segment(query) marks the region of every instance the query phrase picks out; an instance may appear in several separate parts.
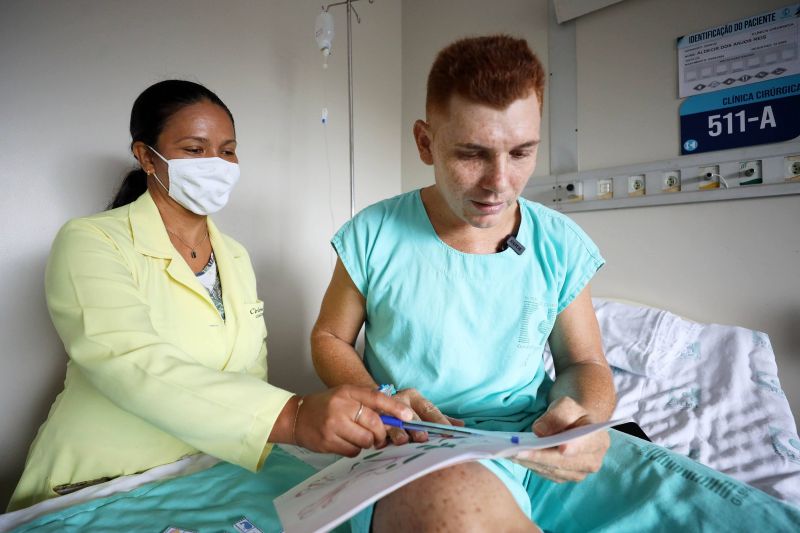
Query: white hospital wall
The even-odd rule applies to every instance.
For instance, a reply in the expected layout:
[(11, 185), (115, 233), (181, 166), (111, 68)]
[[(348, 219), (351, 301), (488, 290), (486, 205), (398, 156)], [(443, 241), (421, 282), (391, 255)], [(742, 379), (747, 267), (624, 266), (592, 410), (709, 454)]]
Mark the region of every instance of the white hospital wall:
[[(412, 127), (415, 120), (425, 118), (426, 81), (429, 69), (439, 50), (454, 40), (464, 37), (494, 33), (504, 33), (525, 38), (547, 69), (547, 0), (502, 0), (494, 2), (483, 0), (403, 0), (402, 23), (402, 189), (407, 191), (433, 184), (432, 167), (428, 167), (420, 161), (412, 133)], [(539, 151), (539, 156), (534, 176), (545, 176), (550, 172), (549, 161), (549, 139), (543, 135)], [(546, 93), (542, 126), (542, 132), (548, 132), (548, 112)]]
[[(572, 215), (597, 243), (608, 261), (593, 283), (594, 294), (625, 298), (663, 307), (700, 321), (733, 324), (768, 332), (775, 349), (782, 384), (796, 417), (800, 415), (800, 233), (800, 196), (580, 213)], [(679, 154), (676, 37), (785, 5), (788, 0), (627, 0), (576, 19), (578, 102), (577, 171), (673, 158)], [(502, 30), (524, 35), (545, 60), (547, 47), (546, 1), (505, 1), (493, 2), (445, 0), (430, 2), (412, 0), (403, 2), (403, 191), (432, 184), (431, 170), (419, 162), (410, 132), (411, 123), (423, 113), (426, 72), (436, 52), (451, 39), (468, 33), (481, 34)], [(543, 145), (535, 178), (549, 173), (548, 148)], [(551, 116), (543, 125), (543, 140), (548, 140), (548, 128), (560, 118)]]
[[(617, 296), (666, 308), (699, 321), (738, 325), (768, 332), (775, 350), (781, 383), (797, 420), (800, 415), (800, 203), (800, 195), (773, 198), (577, 213), (572, 217), (594, 238), (608, 261), (592, 286), (596, 294)], [(787, 0), (628, 0), (577, 19), (578, 131), (579, 171), (672, 158), (680, 153), (675, 37), (787, 5)]]
[[(3, 0), (0, 18), (0, 182), (3, 186), (0, 207), (4, 227), (0, 240), (0, 269), (4, 274), (0, 327), (0, 513), (18, 479), (30, 443), (63, 382), (66, 357), (47, 314), (43, 290), (44, 267), (53, 236), (67, 219), (103, 210), (133, 160), (128, 151), (128, 119), (133, 100), (148, 84), (171, 77), (193, 79), (214, 89), (230, 107), (236, 119), (243, 175), (227, 209), (214, 218), (222, 229), (244, 243), (252, 255), (269, 330), (270, 381), (304, 392), (319, 387), (311, 366), (308, 336), (331, 271), (330, 235), (349, 215), (349, 190), (345, 13), (341, 7), (333, 9), (337, 33), (328, 70), (324, 72), (312, 33), (320, 2), (305, 0), (215, 2), (210, 0), (60, 1)], [(363, 23), (353, 27), (355, 87), (357, 208), (400, 192), (400, 3), (388, 1), (358, 7)], [(324, 104), (331, 114), (328, 136), (333, 195), (329, 195), (328, 170), (319, 113)]]

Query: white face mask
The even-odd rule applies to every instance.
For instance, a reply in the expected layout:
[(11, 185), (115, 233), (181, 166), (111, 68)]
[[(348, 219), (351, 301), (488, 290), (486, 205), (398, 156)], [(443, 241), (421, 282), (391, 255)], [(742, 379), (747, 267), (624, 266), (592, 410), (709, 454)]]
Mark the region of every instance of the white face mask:
[(169, 196), (188, 210), (199, 215), (207, 215), (217, 212), (227, 204), (231, 192), (240, 177), (239, 165), (217, 157), (172, 159), (168, 160), (153, 148), (148, 146), (152, 151), (168, 164), (169, 188), (168, 190), (154, 172), (155, 178)]

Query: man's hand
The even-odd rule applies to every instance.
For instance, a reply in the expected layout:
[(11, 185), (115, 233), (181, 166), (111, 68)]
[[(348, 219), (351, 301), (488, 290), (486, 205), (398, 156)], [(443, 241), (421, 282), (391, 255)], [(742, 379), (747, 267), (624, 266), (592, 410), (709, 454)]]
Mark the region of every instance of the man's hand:
[[(391, 397), (409, 406), (414, 412), (414, 420), (419, 420), (441, 424), (449, 425), (464, 426), (463, 421), (446, 416), (429, 400), (424, 397), (414, 388), (404, 389)], [(409, 443), (409, 438), (415, 442), (424, 442), (428, 440), (428, 436), (427, 432), (414, 431), (408, 432), (396, 427), (392, 427), (387, 430), (390, 441), (395, 445)]]
[[(588, 475), (599, 470), (604, 456), (610, 445), (610, 439), (607, 431), (599, 431), (553, 448), (521, 452), (512, 458), (513, 461), (526, 467), (541, 476), (556, 482), (581, 481)], [(563, 397), (550, 404), (547, 410), (532, 426), (533, 432), (540, 437), (550, 436), (572, 428), (589, 424), (595, 421), (589, 419), (589, 413), (570, 397)]]

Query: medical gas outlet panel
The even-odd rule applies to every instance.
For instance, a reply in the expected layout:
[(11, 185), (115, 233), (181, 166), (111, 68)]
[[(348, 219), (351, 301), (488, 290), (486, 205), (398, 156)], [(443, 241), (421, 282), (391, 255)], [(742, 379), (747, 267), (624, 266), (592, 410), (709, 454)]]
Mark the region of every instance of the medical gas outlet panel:
[(793, 142), (679, 157), (674, 159), (642, 164), (564, 174), (542, 178), (532, 178), (523, 193), (525, 197), (564, 212), (571, 212), (638, 207), (785, 195), (800, 194), (800, 142)]

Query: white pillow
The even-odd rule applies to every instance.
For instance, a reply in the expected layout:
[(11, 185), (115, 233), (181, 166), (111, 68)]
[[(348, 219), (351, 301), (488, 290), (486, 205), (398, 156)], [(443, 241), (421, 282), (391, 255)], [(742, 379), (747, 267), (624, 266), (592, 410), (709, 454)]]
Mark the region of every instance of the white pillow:
[(665, 310), (639, 305), (626, 304), (593, 297), (593, 302), (602, 334), (606, 357), (610, 365), (645, 377), (659, 377), (664, 375), (670, 364), (686, 349), (689, 342), (700, 331), (700, 325), (682, 318)]

